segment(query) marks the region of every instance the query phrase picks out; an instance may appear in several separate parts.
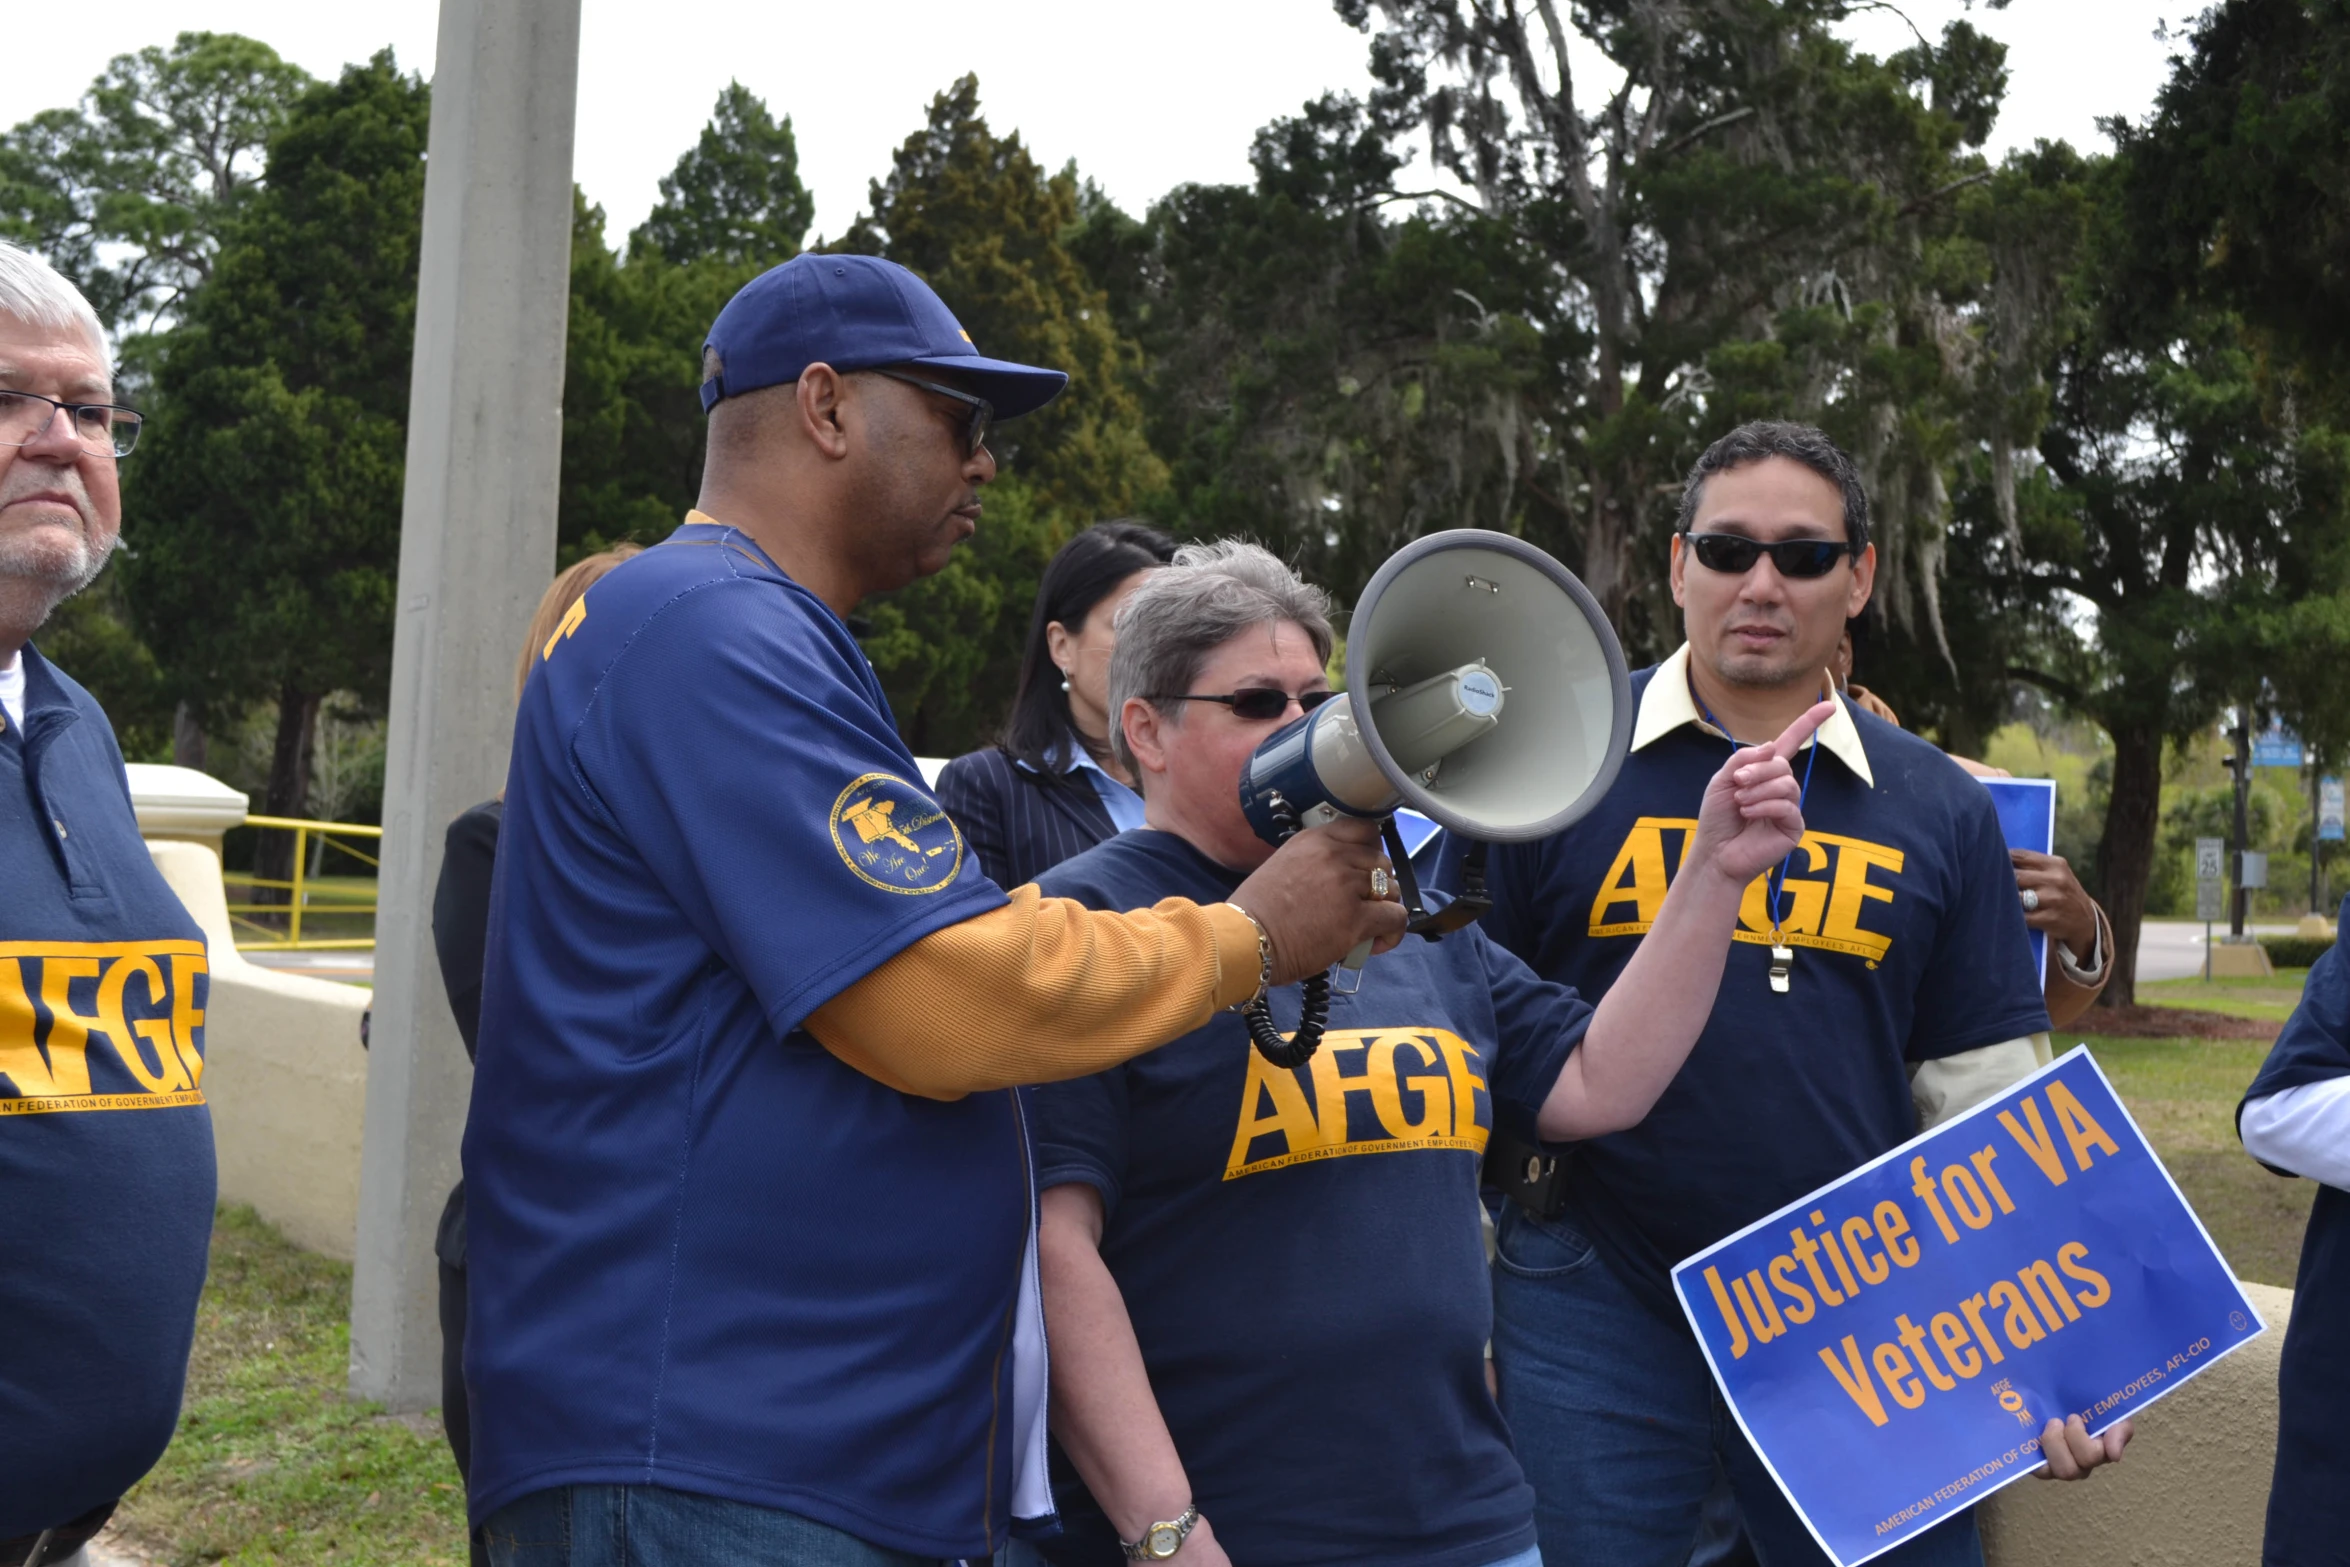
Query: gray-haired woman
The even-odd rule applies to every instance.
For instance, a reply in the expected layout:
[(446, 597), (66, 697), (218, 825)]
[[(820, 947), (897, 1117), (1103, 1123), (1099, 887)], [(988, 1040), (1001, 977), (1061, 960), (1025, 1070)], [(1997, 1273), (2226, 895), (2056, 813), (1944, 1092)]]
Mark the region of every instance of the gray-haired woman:
[[(1231, 1015), (1119, 1069), (1036, 1091), (1044, 1293), (1055, 1358), (1052, 1421), (1063, 1451), (1056, 1493), (1068, 1532), (1042, 1546), (1055, 1564), (1115, 1563), (1136, 1552), (1207, 1564), (1496, 1567), (1536, 1564), (1532, 1498), (1482, 1374), (1490, 1302), (1474, 1206), (1480, 1156), (1497, 1113), (1550, 1140), (1593, 1136), (1640, 1120), (1678, 1069), (1709, 1012), (1744, 886), (1801, 838), (1797, 791), (1785, 757), (1829, 710), (1824, 704), (1771, 746), (1738, 752), (1709, 786), (1688, 858), (1638, 959), (1597, 1011), (1468, 929), (1435, 945), (1413, 937), (1370, 965), (1356, 994), (1334, 996), (1322, 1048), (1303, 1067), (1270, 1067)], [(1046, 892), (1121, 911), (1173, 896), (1222, 898), (1271, 853), (1239, 812), (1237, 774), (1264, 738), (1332, 694), (1323, 670), (1332, 646), (1326, 599), (1261, 548), (1225, 543), (1190, 547), (1144, 581), (1120, 612), (1110, 679), (1117, 750), (1141, 781), (1147, 822), (1041, 877)], [(1276, 1022), (1294, 1027), (1300, 998), (1295, 985), (1273, 994)]]

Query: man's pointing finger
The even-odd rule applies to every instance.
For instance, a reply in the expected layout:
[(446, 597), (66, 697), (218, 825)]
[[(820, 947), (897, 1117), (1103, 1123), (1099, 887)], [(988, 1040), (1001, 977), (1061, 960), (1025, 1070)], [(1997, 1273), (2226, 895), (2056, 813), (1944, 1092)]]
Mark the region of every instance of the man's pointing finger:
[(1772, 743), (1770, 749), (1783, 759), (1792, 760), (1804, 743), (1837, 709), (1836, 703), (1831, 699), (1819, 702), (1797, 719)]

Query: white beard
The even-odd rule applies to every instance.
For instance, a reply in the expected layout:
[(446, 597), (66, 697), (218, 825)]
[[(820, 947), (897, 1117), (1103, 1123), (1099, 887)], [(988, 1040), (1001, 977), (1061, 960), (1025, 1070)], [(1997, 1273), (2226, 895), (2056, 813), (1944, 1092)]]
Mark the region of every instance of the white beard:
[(89, 586), (99, 576), (112, 552), (115, 539), (93, 549), (85, 532), (76, 532), (71, 549), (63, 554), (25, 535), (0, 535), (0, 619), (13, 619), (21, 615), (30, 630), (42, 624), (59, 604)]

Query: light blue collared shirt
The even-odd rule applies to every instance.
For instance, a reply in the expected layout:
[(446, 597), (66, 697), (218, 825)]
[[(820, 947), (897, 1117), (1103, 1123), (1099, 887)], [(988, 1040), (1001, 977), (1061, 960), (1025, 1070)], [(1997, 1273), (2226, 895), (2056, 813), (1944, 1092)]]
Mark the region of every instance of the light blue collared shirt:
[[(1072, 737), (1048, 759), (1057, 770), (1064, 772), (1083, 771), (1090, 774), (1090, 781), (1118, 833), (1134, 830), (1145, 826), (1144, 802), (1137, 792), (1111, 775), (1096, 762), (1084, 746)], [(1035, 771), (1023, 760), (1016, 765)]]

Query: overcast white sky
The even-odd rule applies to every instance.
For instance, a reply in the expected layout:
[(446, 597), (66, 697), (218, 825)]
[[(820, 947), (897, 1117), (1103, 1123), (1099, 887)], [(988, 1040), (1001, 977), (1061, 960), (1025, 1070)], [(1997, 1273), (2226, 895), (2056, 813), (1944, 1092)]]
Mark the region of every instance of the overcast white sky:
[[(1048, 167), (1070, 159), (1132, 212), (1179, 183), (1245, 180), (1252, 132), (1325, 90), (1367, 90), (1366, 40), (1339, 21), (1326, 0), (1191, 0), (1184, 5), (1032, 0), (1016, 8), (975, 8), (966, 0), (893, 0), (853, 7), (779, 4), (772, 0), (696, 0), (673, 9), (625, 0), (584, 0), (576, 173), (589, 198), (605, 206), (617, 242), (657, 200), (657, 181), (693, 142), (719, 91), (735, 76), (796, 124), (803, 178), (817, 197), (816, 233), (837, 234), (853, 219), (896, 145), (920, 124), (929, 97), (965, 71), (979, 73), (984, 109), (996, 130), (1018, 129)], [(0, 75), (0, 127), (77, 99), (109, 57), (195, 29), (246, 32), (320, 76), (389, 44), (403, 67), (431, 71), (437, 16), (434, 0), (324, 5), (315, 0), (114, 0), (99, 13), (38, 4), (10, 24), (12, 68)], [(2154, 37), (2161, 21), (2179, 28), (2200, 0), (2018, 0), (2005, 12), (1973, 11), (1977, 25), (2010, 45), (2011, 86), (1993, 150), (2048, 137), (2096, 147), (2099, 115), (2143, 115), (2166, 74), (2171, 45)], [(1878, 54), (1907, 45), (1909, 27), (1890, 9), (1859, 18), (1851, 36)], [(1930, 37), (1965, 8), (1962, 0), (1912, 0), (1903, 9)]]

